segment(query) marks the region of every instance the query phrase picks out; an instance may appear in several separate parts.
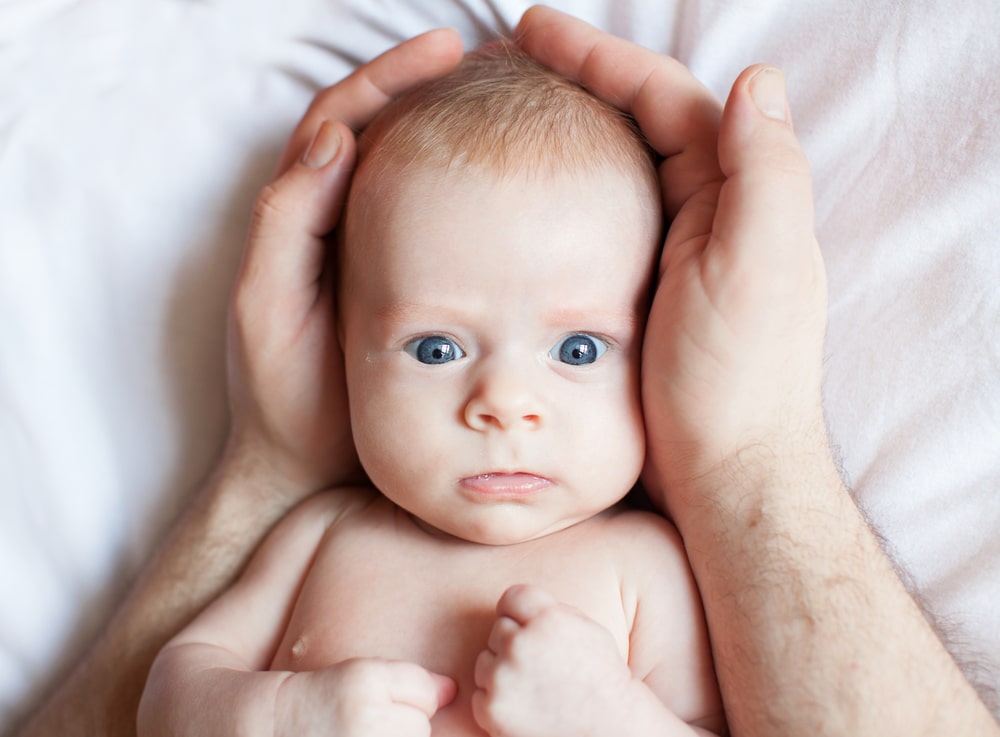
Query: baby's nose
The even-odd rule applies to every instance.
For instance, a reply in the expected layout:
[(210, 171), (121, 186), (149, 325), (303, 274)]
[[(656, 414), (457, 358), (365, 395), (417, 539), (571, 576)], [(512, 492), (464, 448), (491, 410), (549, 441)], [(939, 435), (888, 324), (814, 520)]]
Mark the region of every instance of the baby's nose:
[(540, 398), (526, 371), (497, 367), (482, 376), (470, 396), (465, 408), (465, 419), (470, 428), (482, 431), (492, 430), (537, 429), (542, 423), (542, 410)]

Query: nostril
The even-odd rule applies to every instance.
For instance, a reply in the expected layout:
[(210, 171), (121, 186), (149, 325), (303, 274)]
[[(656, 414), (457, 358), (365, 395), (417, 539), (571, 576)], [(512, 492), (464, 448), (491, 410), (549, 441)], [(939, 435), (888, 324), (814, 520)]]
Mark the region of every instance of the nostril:
[(505, 421), (503, 417), (495, 414), (487, 413), (474, 414), (475, 420), (473, 426), (482, 430), (488, 429), (509, 430), (514, 428), (518, 425), (524, 426), (535, 427), (539, 426), (541, 422), (541, 416), (538, 414), (529, 414), (521, 415), (519, 423), (513, 420)]
[(500, 418), (490, 413), (478, 413), (471, 416), (469, 421), (472, 427), (483, 430), (493, 428), (503, 428)]

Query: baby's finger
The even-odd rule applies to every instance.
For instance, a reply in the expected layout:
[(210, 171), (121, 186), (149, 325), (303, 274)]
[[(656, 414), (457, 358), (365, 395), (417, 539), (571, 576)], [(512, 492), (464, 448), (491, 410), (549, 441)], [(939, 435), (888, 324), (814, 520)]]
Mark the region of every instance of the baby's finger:
[(447, 705), (453, 701), (457, 694), (457, 684), (455, 680), (450, 677), (440, 674), (430, 672), (431, 677), (436, 686), (437, 702), (437, 708), (439, 709)]
[(590, 91), (607, 102), (633, 115), (651, 145), (666, 159), (661, 182), (668, 215), (673, 216), (684, 202), (707, 183), (721, 178), (715, 153), (721, 106), (710, 91), (676, 60), (603, 32), (582, 21), (546, 7), (537, 6), (524, 13), (515, 35), (521, 47), (543, 64), (579, 82)]
[(490, 633), (487, 643), (488, 650), (497, 655), (502, 655), (508, 652), (509, 644), (521, 629), (521, 625), (513, 619), (507, 616), (500, 616), (495, 621)]
[(493, 725), (493, 720), (490, 707), (490, 694), (485, 690), (481, 689), (474, 692), (471, 699), (471, 706), (474, 720), (479, 727), (486, 733), (491, 733)]
[(503, 594), (498, 602), (496, 609), (498, 620), (507, 617), (522, 626), (542, 612), (558, 604), (557, 600), (545, 590), (536, 586), (523, 584), (519, 584), (509, 587)]
[(461, 39), (453, 29), (436, 29), (407, 40), (360, 67), (341, 81), (319, 92), (291, 137), (277, 169), (278, 173), (283, 172), (299, 157), (315, 134), (322, 121), (337, 119), (356, 131), (364, 127), (391, 99), (425, 81), (441, 76), (455, 67), (462, 58), (463, 50)]
[(448, 677), (431, 672), (413, 663), (401, 661), (387, 661), (385, 664), (389, 697), (395, 703), (414, 707), (430, 718), (441, 708), (453, 700), (457, 691), (457, 686), (454, 680)]
[(474, 681), (477, 688), (489, 691), (493, 682), (493, 677), (496, 669), (497, 655), (492, 650), (488, 649), (480, 652), (476, 660), (474, 667)]

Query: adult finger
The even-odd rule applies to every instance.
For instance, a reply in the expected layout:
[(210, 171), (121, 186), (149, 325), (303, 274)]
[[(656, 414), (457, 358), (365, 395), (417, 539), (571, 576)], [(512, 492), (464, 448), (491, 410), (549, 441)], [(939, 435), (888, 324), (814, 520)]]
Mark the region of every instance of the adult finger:
[(794, 134), (786, 96), (784, 75), (777, 69), (766, 65), (755, 65), (744, 71), (735, 82), (727, 102), (720, 132), (719, 149), (720, 164), (727, 178), (720, 196), (719, 209), (713, 229), (712, 248), (727, 249), (729, 258), (769, 264), (777, 268), (788, 265), (790, 259), (808, 258), (815, 261), (814, 268), (823, 269), (814, 234), (812, 183), (808, 161)]
[(364, 127), (391, 99), (425, 81), (441, 76), (455, 67), (461, 60), (463, 53), (462, 41), (455, 30), (445, 28), (429, 31), (406, 41), (360, 67), (340, 82), (319, 92), (290, 138), (277, 170), (280, 175), (301, 155), (324, 120), (339, 120), (356, 131)]
[(514, 34), (519, 45), (541, 63), (578, 82), (601, 99), (633, 115), (650, 144), (666, 159), (660, 169), (667, 215), (673, 216), (692, 194), (720, 177), (716, 152), (721, 107), (712, 94), (678, 61), (599, 30), (580, 20), (544, 6), (535, 6), (524, 14)]
[(288, 294), (299, 288), (307, 299), (307, 287), (314, 286), (323, 272), (325, 253), (323, 238), (339, 220), (355, 156), (353, 129), (362, 127), (397, 94), (423, 81), (435, 77), (453, 68), (462, 59), (462, 41), (452, 29), (437, 29), (408, 40), (359, 68), (345, 79), (319, 93), (293, 133), (278, 168), (278, 175), (258, 196), (237, 296), (266, 297), (255, 287), (271, 285), (276, 293)]
[(305, 299), (314, 299), (319, 279), (323, 271), (326, 249), (323, 238), (337, 222), (346, 194), (355, 158), (355, 147), (352, 133), (343, 123), (327, 121), (322, 124), (303, 154), (279, 177), (262, 190), (256, 201), (237, 289), (238, 306), (247, 302), (272, 306), (278, 296), (302, 293)]
[(726, 179), (719, 190), (710, 235), (685, 242), (671, 229), (664, 252), (665, 272), (651, 310), (644, 347), (643, 394), (649, 445), (647, 476), (650, 488), (671, 489), (666, 502), (679, 526), (699, 508), (696, 500), (681, 498), (693, 480), (749, 447), (770, 447), (784, 454), (785, 445), (822, 436), (822, 361), (826, 311), (826, 278), (821, 254), (814, 235), (811, 181), (807, 160), (794, 135), (785, 95), (783, 75), (773, 67), (753, 66), (739, 76), (728, 98), (720, 129), (719, 158)]

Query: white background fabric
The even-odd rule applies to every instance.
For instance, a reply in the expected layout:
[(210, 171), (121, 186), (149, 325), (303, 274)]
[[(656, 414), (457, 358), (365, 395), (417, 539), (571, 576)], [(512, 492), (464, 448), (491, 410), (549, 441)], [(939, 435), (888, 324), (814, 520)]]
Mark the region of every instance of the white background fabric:
[[(470, 45), (512, 27), (528, 3), (498, 0), (0, 0), (0, 725), (17, 720), (86, 648), (179, 506), (209, 468), (225, 430), (223, 331), (226, 300), (254, 194), (266, 181), (285, 139), (315, 91), (396, 42), (439, 24), (457, 27)], [(958, 641), (1000, 680), (1000, 142), (1000, 5), (994, 1), (894, 0), (563, 0), (552, 3), (606, 29), (682, 59), (721, 98), (741, 69), (756, 61), (772, 61), (785, 69), (796, 127), (815, 170), (818, 232), (829, 269), (831, 298), (825, 386), (830, 426), (849, 481), (937, 613), (950, 622)]]

